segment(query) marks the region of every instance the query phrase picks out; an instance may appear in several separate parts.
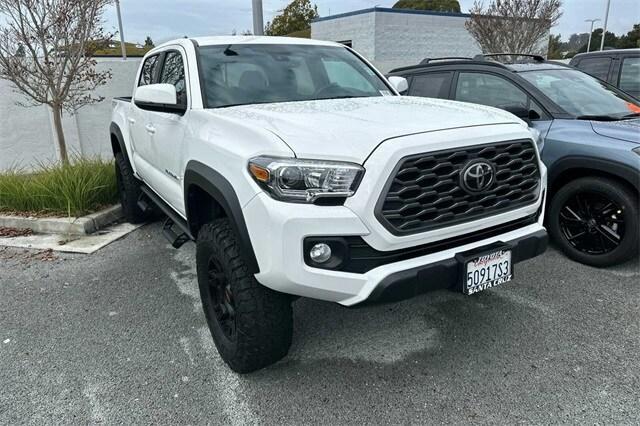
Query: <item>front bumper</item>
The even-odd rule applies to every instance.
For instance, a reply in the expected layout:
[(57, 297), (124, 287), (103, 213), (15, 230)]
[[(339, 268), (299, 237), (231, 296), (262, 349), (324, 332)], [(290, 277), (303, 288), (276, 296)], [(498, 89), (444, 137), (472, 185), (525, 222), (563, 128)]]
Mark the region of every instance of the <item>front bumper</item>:
[[(274, 200), (264, 193), (258, 195), (244, 207), (245, 218), (260, 270), (256, 277), (260, 283), (272, 289), (283, 293), (340, 303), (346, 306), (356, 305), (369, 299), (382, 300), (390, 298), (401, 298), (434, 288), (446, 288), (454, 286), (458, 282), (457, 273), (452, 272), (458, 263), (454, 257), (459, 254), (490, 246), (497, 243), (505, 243), (514, 246), (514, 263), (540, 254), (546, 246), (546, 231), (542, 225), (542, 214), (535, 223), (497, 235), (443, 249), (432, 253), (378, 266), (364, 273), (343, 272), (312, 267), (305, 263), (303, 246), (305, 238), (319, 236), (368, 236), (371, 232), (355, 213), (344, 206), (321, 206), (284, 203)], [(528, 215), (543, 210), (539, 204), (529, 208)], [(397, 296), (389, 295), (397, 292)]]
[[(463, 264), (456, 257), (406, 270), (389, 275), (378, 284), (367, 300), (369, 302), (386, 302), (406, 299), (430, 291), (441, 289), (452, 289), (462, 291)], [(540, 255), (546, 250), (548, 243), (548, 236), (546, 230), (540, 230), (529, 235), (509, 241), (504, 245), (499, 245), (512, 250), (512, 260), (514, 264)], [(472, 255), (473, 251), (467, 254)]]

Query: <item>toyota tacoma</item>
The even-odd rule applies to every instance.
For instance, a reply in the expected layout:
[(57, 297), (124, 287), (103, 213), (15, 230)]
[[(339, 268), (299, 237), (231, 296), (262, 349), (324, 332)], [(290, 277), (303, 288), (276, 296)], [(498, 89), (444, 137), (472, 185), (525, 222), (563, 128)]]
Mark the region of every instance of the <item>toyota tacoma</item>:
[(151, 50), (142, 61), (131, 98), (114, 98), (110, 131), (122, 208), (128, 221), (141, 222), (159, 208), (167, 217), (162, 231), (175, 248), (195, 240), (197, 277), (204, 313), (221, 358), (236, 372), (247, 373), (274, 363), (286, 355), (292, 342), (292, 302), (297, 297), (308, 297), (350, 306), (377, 301), (399, 300), (434, 289), (449, 289), (470, 295), (514, 279), (514, 264), (541, 254), (547, 246), (547, 232), (542, 225), (547, 175), (528, 125), (513, 115), (494, 108), (442, 100), (398, 96), (408, 87), (404, 77), (387, 79), (353, 49), (339, 44), (313, 40), (261, 37), (209, 37), (173, 40)]

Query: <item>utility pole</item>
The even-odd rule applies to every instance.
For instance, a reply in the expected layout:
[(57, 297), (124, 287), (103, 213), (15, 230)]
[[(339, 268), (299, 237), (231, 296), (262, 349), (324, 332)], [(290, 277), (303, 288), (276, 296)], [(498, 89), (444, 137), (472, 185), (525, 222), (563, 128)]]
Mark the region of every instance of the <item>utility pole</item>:
[(122, 59), (125, 60), (127, 59), (126, 52), (125, 40), (124, 38), (123, 27), (120, 8), (120, 4), (119, 0), (115, 0), (115, 2), (119, 27), (120, 38), (121, 44), (121, 49)]
[(259, 36), (264, 34), (263, 13), (263, 9), (262, 0), (252, 0), (253, 6), (253, 34)]
[(594, 23), (601, 20), (599, 19), (586, 19), (585, 22), (590, 22), (591, 24), (591, 28), (590, 28), (588, 44), (587, 52), (589, 52), (591, 43)]
[(607, 5), (605, 15), (604, 25), (601, 42), (600, 50), (601, 52), (604, 48), (605, 36), (607, 31), (607, 27), (609, 14), (611, 0), (607, 0)]

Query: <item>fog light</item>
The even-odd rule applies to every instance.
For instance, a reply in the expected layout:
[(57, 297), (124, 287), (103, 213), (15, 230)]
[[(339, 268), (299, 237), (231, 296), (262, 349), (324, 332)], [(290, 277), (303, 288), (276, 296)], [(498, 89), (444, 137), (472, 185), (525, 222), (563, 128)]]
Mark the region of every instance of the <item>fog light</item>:
[(332, 254), (330, 246), (324, 243), (318, 243), (313, 246), (310, 251), (309, 255), (311, 260), (317, 263), (323, 263), (329, 260)]

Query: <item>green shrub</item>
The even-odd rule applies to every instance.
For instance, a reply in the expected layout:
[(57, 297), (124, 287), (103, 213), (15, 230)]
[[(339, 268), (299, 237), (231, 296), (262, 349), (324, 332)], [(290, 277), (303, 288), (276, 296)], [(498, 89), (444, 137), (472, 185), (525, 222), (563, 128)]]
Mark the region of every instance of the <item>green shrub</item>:
[(60, 164), (52, 165), (40, 164), (35, 171), (25, 173), (16, 168), (9, 171), (0, 173), (0, 211), (41, 215), (81, 216), (117, 202), (117, 192), (115, 172), (113, 162), (96, 159), (76, 159), (70, 164), (64, 165)]

